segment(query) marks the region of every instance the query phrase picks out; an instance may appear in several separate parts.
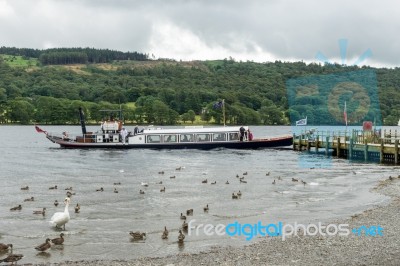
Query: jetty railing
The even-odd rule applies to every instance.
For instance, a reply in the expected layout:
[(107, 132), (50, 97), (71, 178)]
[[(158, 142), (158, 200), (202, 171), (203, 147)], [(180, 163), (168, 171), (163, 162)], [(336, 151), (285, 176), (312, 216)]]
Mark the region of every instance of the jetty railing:
[(311, 151), (312, 147), (317, 153), (321, 150), (325, 152), (326, 155), (331, 155), (351, 159), (363, 159), (367, 161), (371, 160), (375, 161), (379, 160), (381, 163), (386, 162), (398, 164), (400, 133), (395, 130), (381, 130), (365, 131), (361, 130), (341, 131), (318, 131), (315, 129), (310, 129), (293, 136), (293, 150), (304, 150)]

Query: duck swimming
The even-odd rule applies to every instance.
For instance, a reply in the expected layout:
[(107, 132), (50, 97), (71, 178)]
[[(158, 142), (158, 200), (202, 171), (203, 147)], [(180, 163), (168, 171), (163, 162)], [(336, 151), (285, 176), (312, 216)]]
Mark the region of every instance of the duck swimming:
[(183, 243), (184, 242), (185, 236), (182, 232), (183, 231), (179, 230), (178, 242), (181, 243)]
[(203, 183), (207, 183), (209, 181), (206, 179), (201, 182)]
[(54, 202), (54, 206), (56, 206), (56, 208), (59, 204), (58, 200), (55, 200)]
[(165, 188), (164, 186), (161, 190), (160, 188), (160, 192), (165, 192)]
[(61, 233), (59, 238), (55, 238), (51, 240), (52, 243), (56, 245), (60, 245), (64, 243), (64, 237), (63, 239), (64, 233)]
[(186, 220), (186, 216), (182, 215), (184, 214), (182, 213), (181, 212), (180, 219), (185, 220)]
[(23, 255), (21, 254), (10, 254), (10, 255), (3, 259), (0, 259), (0, 263), (3, 262), (11, 262), (12, 264), (17, 261), (21, 260), (23, 257)]
[(53, 190), (58, 188), (56, 184), (55, 186), (51, 187), (48, 188), (51, 190)]
[(100, 189), (96, 189), (97, 192), (103, 192), (104, 190), (102, 186)]
[(169, 232), (168, 231), (165, 225), (165, 228), (161, 237), (163, 239), (167, 239), (168, 237)]
[(146, 233), (142, 233), (138, 231), (136, 232), (130, 231), (129, 235), (130, 234), (132, 236), (133, 240), (145, 240), (146, 238)]
[(12, 251), (13, 245), (11, 244), (6, 244), (0, 243), (0, 252), (2, 252), (6, 251), (10, 248)]
[(28, 198), (24, 199), (24, 202), (30, 201), (34, 201), (34, 197), (30, 197), (32, 198)]
[(182, 228), (182, 230), (187, 231), (188, 229), (188, 223), (185, 221), (183, 221)]
[(29, 186), (24, 186), (26, 187), (21, 187), (21, 190), (29, 190)]
[(18, 206), (10, 208), (10, 212), (11, 211), (21, 210), (22, 208), (21, 204), (20, 206), (19, 204)]
[(65, 225), (70, 219), (69, 210), (68, 210), (70, 202), (70, 198), (66, 197), (64, 201), (65, 205), (65, 207), (64, 212), (57, 212), (53, 214), (49, 223), (57, 228), (61, 228), (62, 225), (65, 231)]
[(189, 209), (186, 211), (186, 215), (189, 216), (193, 216), (193, 209)]
[(41, 210), (39, 210), (33, 211), (33, 214), (40, 214), (44, 216), (45, 214), (46, 208), (45, 207)]
[(78, 202), (74, 209), (75, 211), (75, 213), (79, 213), (80, 211), (80, 206)]
[(141, 190), (138, 192), (141, 194), (145, 194), (145, 192)]
[(45, 243), (44, 243), (40, 245), (35, 247), (35, 249), (42, 252), (45, 251), (51, 247), (51, 243), (49, 242), (52, 241), (48, 238), (47, 238)]
[(208, 204), (203, 208), (204, 212), (208, 212), (209, 210), (209, 208)]
[(232, 199), (238, 199), (238, 196), (236, 195), (234, 194), (236, 193), (232, 193)]

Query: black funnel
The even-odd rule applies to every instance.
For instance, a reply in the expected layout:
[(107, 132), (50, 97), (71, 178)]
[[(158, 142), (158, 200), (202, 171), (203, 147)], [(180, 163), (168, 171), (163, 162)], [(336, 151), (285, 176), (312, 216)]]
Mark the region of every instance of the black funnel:
[(84, 135), (86, 134), (86, 130), (85, 121), (84, 114), (82, 108), (83, 107), (79, 107), (80, 123), (81, 123), (82, 133)]

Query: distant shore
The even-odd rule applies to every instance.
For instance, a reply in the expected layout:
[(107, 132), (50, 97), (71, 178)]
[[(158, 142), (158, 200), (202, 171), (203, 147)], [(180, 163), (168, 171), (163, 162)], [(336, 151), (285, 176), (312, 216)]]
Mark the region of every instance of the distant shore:
[(400, 258), (400, 178), (396, 177), (391, 180), (387, 179), (380, 182), (373, 190), (378, 193), (391, 197), (391, 201), (387, 206), (377, 207), (354, 215), (350, 218), (335, 220), (330, 223), (335, 224), (343, 223), (350, 224), (349, 228), (359, 227), (363, 225), (367, 226), (380, 225), (383, 229), (383, 236), (356, 236), (352, 233), (348, 236), (334, 236), (330, 237), (314, 236), (302, 236), (290, 237), (283, 241), (278, 237), (270, 237), (253, 244), (239, 248), (229, 247), (214, 247), (209, 251), (196, 254), (185, 253), (157, 258), (146, 257), (127, 261), (123, 260), (103, 261), (69, 261), (52, 265), (102, 265), (211, 265), (339, 265), (398, 265)]

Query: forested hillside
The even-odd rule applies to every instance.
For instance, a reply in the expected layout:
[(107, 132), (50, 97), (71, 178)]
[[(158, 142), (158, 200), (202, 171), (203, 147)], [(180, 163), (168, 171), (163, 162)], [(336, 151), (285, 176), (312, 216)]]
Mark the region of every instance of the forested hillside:
[[(297, 78), (320, 76), (342, 73), (362, 71), (367, 69), (376, 73), (379, 96), (379, 106), (368, 109), (366, 119), (373, 120), (378, 112), (382, 115), (385, 124), (396, 124), (400, 116), (400, 70), (364, 68), (335, 65), (306, 64), (302, 62), (288, 63), (278, 61), (269, 63), (237, 62), (233, 60), (182, 62), (176, 62), (172, 60), (149, 60), (144, 54), (115, 52), (109, 54), (104, 50), (92, 50), (93, 54), (87, 53), (92, 49), (77, 48), (73, 50), (55, 49), (38, 52), (27, 48), (25, 52), (2, 47), (0, 59), (0, 123), (32, 123), (63, 124), (78, 123), (77, 111), (79, 106), (83, 107), (89, 121), (97, 122), (102, 119), (100, 109), (118, 109), (120, 104), (124, 110), (124, 119), (128, 123), (175, 124), (194, 120), (196, 115), (200, 116), (205, 123), (222, 123), (222, 109), (214, 104), (224, 99), (227, 124), (254, 124), (280, 125), (289, 123), (307, 116), (309, 124), (338, 124), (337, 120), (332, 119), (322, 95), (315, 94), (311, 97), (304, 95), (295, 99), (294, 103), (288, 101), (287, 82)], [(348, 102), (348, 112), (356, 110), (361, 103), (356, 101)], [(343, 100), (338, 95), (338, 108), (342, 110)], [(33, 59), (38, 61), (32, 66)], [(24, 60), (30, 60), (28, 65)]]

